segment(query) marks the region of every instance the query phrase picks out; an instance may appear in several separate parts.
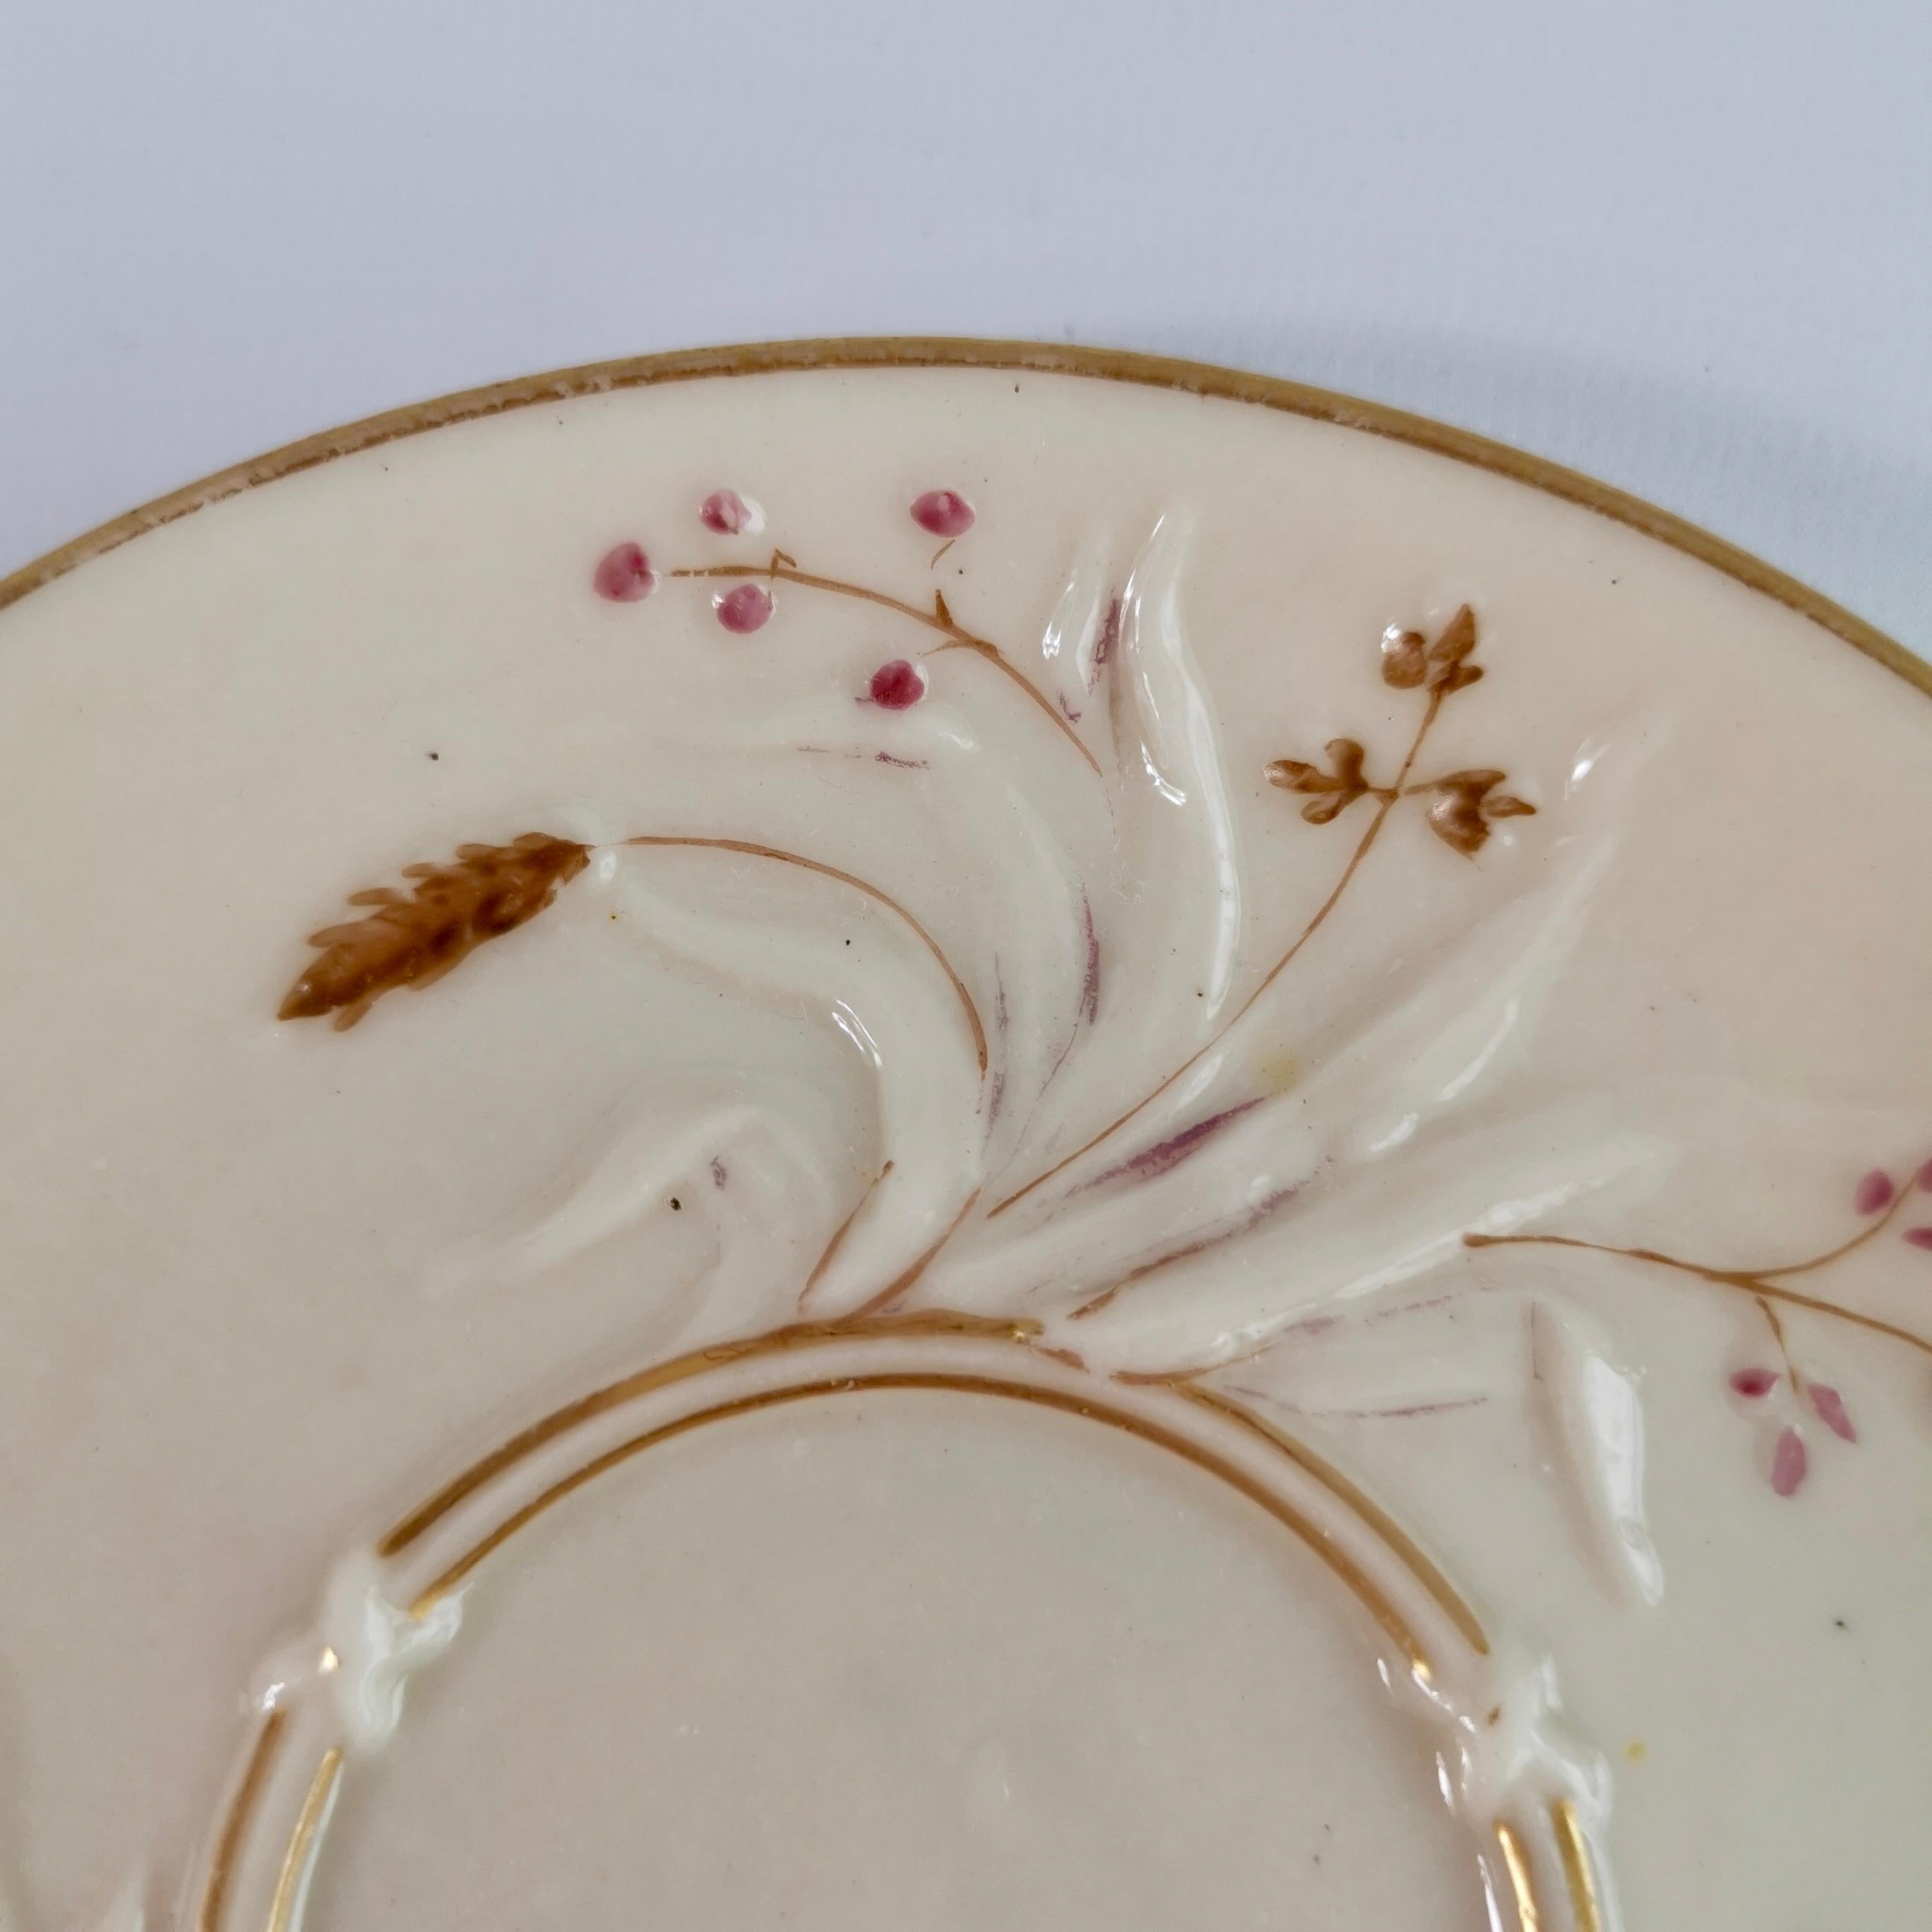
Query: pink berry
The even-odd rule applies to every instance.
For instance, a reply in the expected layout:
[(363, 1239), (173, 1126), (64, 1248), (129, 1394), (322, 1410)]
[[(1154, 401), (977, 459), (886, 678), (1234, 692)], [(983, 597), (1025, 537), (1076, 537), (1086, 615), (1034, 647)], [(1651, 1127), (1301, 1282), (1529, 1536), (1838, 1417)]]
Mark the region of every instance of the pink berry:
[(906, 710), (920, 700), (926, 692), (925, 676), (911, 662), (897, 659), (880, 666), (872, 675), (868, 688), (871, 700), (881, 706), (891, 710)]
[(1771, 1474), (1771, 1484), (1775, 1493), (1783, 1498), (1794, 1495), (1805, 1478), (1809, 1460), (1802, 1437), (1796, 1427), (1787, 1425), (1778, 1436), (1774, 1449)]
[(1730, 1386), (1738, 1395), (1750, 1399), (1760, 1398), (1768, 1394), (1780, 1379), (1778, 1372), (1768, 1368), (1750, 1367), (1736, 1371), (1730, 1378)]
[(1840, 1393), (1832, 1387), (1814, 1382), (1809, 1384), (1809, 1394), (1814, 1408), (1832, 1432), (1846, 1442), (1856, 1442), (1858, 1438)]
[(773, 601), (767, 592), (758, 584), (746, 582), (715, 599), (715, 608), (718, 622), (726, 630), (743, 635), (760, 629), (772, 614)]
[(1895, 1187), (1890, 1177), (1882, 1170), (1874, 1169), (1866, 1174), (1858, 1183), (1853, 1198), (1856, 1212), (1868, 1215), (1880, 1212), (1889, 1205), (1894, 1197)]
[(975, 513), (970, 504), (960, 494), (947, 489), (926, 492), (916, 499), (910, 508), (913, 519), (922, 528), (934, 535), (952, 539), (964, 534), (975, 522)]
[(602, 557), (594, 573), (593, 584), (597, 594), (611, 601), (626, 602), (638, 601), (650, 594), (658, 581), (645, 552), (635, 542), (625, 542), (615, 546)]
[(714, 491), (704, 500), (700, 509), (700, 520), (706, 529), (720, 535), (733, 536), (754, 533), (762, 528), (764, 517), (760, 507), (730, 489)]
[(1905, 1231), (1903, 1238), (1906, 1243), (1922, 1250), (1932, 1250), (1932, 1226), (1915, 1226)]

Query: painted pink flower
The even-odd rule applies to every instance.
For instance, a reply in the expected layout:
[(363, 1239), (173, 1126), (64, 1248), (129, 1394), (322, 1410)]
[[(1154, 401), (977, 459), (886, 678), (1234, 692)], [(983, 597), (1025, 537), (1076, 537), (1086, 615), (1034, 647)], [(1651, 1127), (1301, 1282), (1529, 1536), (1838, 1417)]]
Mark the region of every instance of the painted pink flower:
[(593, 586), (598, 595), (611, 601), (626, 602), (641, 600), (654, 590), (658, 579), (644, 550), (635, 542), (624, 542), (614, 546), (600, 560), (593, 575)]
[(1771, 1471), (1771, 1484), (1775, 1493), (1783, 1498), (1793, 1496), (1804, 1480), (1808, 1465), (1808, 1457), (1802, 1436), (1795, 1426), (1786, 1425), (1777, 1438)]
[(760, 507), (731, 489), (715, 490), (704, 500), (699, 512), (701, 522), (708, 530), (722, 535), (754, 534), (763, 527), (764, 517)]
[(1830, 1386), (1814, 1382), (1809, 1384), (1808, 1391), (1813, 1407), (1827, 1426), (1841, 1438), (1850, 1443), (1858, 1441), (1857, 1434), (1839, 1391)]
[(1893, 1181), (1884, 1171), (1875, 1168), (1865, 1174), (1858, 1183), (1854, 1196), (1855, 1210), (1861, 1214), (1869, 1215), (1882, 1211), (1892, 1203), (1896, 1191)]
[(1932, 1250), (1932, 1226), (1916, 1226), (1905, 1230), (1902, 1238), (1908, 1244), (1923, 1250)]
[(771, 616), (774, 607), (772, 597), (761, 585), (746, 582), (714, 599), (714, 606), (718, 622), (724, 628), (736, 634), (747, 634), (760, 629)]
[(964, 496), (952, 490), (928, 491), (915, 499), (910, 508), (914, 520), (931, 534), (950, 539), (961, 536), (972, 526), (976, 519), (974, 508)]
[(905, 710), (918, 703), (926, 692), (925, 675), (914, 665), (904, 659), (888, 662), (874, 671), (868, 688), (871, 700), (890, 710)]
[(1765, 1367), (1748, 1367), (1736, 1371), (1730, 1378), (1730, 1386), (1736, 1394), (1748, 1399), (1757, 1399), (1766, 1396), (1777, 1384), (1780, 1378), (1778, 1372)]

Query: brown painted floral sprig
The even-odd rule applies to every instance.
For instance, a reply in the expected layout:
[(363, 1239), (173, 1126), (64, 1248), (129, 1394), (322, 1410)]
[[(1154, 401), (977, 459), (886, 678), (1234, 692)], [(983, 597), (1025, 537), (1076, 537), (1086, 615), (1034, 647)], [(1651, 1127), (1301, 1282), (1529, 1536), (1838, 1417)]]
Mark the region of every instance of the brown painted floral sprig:
[(1376, 800), (1382, 817), (1404, 796), (1426, 796), (1425, 820), (1435, 835), (1458, 852), (1472, 858), (1487, 842), (1494, 821), (1534, 813), (1533, 804), (1497, 788), (1505, 781), (1503, 771), (1487, 768), (1461, 770), (1412, 783), (1407, 777), (1424, 737), (1446, 698), (1479, 681), (1484, 670), (1469, 661), (1477, 644), (1477, 627), (1472, 610), (1464, 605), (1432, 643), (1420, 632), (1392, 628), (1384, 634), (1380, 649), (1384, 682), (1396, 689), (1426, 689), (1430, 702), (1423, 727), (1394, 784), (1380, 785), (1366, 774), (1365, 748), (1354, 739), (1338, 736), (1324, 746), (1328, 769), (1290, 758), (1275, 760), (1267, 769), (1271, 784), (1306, 797), (1300, 815), (1311, 824), (1330, 824), (1361, 798)]

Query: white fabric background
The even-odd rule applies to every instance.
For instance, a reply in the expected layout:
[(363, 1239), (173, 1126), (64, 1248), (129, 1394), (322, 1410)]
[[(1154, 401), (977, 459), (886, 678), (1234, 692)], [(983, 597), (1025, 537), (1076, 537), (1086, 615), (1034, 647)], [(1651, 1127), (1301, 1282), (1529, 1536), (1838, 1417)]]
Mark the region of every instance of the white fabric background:
[(1124, 0), (1110, 7), (1052, 0), (554, 0), (554, 4), (105, 0), (0, 9), (0, 571), (173, 484), (324, 425), (454, 388), (571, 362), (718, 340), (838, 332), (933, 332), (1068, 338), (1220, 359), (1355, 392), (1462, 423), (1604, 476), (1758, 550), (1924, 652), (1932, 641), (1932, 10), (1917, 0), (1618, 0), (1429, 4), (1426, 0)]

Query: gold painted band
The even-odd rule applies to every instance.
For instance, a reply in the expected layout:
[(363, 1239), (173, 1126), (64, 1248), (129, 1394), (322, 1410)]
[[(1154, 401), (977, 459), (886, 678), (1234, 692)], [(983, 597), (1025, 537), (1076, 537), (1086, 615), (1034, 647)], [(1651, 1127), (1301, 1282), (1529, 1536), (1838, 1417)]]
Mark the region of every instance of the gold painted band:
[(1430, 418), (1306, 385), (1187, 361), (1130, 352), (1022, 341), (948, 338), (890, 337), (805, 340), (680, 351), (590, 364), (494, 384), (384, 412), (285, 446), (178, 489), (87, 532), (0, 580), (0, 609), (136, 536), (248, 489), (381, 444), (449, 424), (586, 395), (669, 382), (787, 371), (903, 368), (953, 368), (1041, 373), (1109, 380), (1250, 404), (1380, 436), (1502, 476), (1640, 531), (1808, 617), (1930, 695), (1932, 667), (1872, 625), (1762, 560), (1669, 512), (1564, 466)]
[(600, 1476), (650, 1449), (710, 1424), (800, 1402), (874, 1390), (942, 1390), (988, 1396), (1030, 1403), (1106, 1424), (1179, 1456), (1233, 1488), (1292, 1532), (1358, 1599), (1400, 1652), (1416, 1677), (1426, 1684), (1434, 1675), (1429, 1655), (1406, 1620), (1351, 1558), (1316, 1523), (1238, 1464), (1150, 1418), (1113, 1403), (1097, 1392), (1090, 1396), (992, 1376), (946, 1371), (890, 1371), (837, 1376), (787, 1384), (720, 1401), (656, 1426), (612, 1447), (554, 1483), (463, 1552), (419, 1592), (409, 1607), (418, 1619), (529, 1523)]

